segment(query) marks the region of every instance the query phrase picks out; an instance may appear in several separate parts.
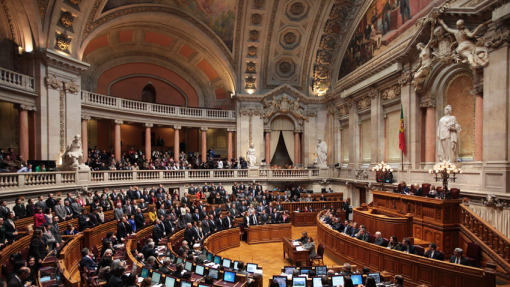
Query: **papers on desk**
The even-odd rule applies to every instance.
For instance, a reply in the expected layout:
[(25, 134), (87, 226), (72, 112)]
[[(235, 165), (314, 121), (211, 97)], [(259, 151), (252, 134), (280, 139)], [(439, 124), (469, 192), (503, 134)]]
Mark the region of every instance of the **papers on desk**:
[(255, 269), (254, 274), (258, 274), (263, 275), (263, 270), (261, 269)]
[(195, 243), (193, 246), (193, 248), (200, 248), (201, 247), (200, 243)]
[(298, 246), (296, 247), (296, 251), (305, 251), (306, 249), (304, 247)]
[(296, 246), (300, 245), (300, 242), (298, 242), (294, 241), (293, 243), (292, 241), (292, 245)]
[(139, 283), (140, 283), (146, 278), (144, 278), (140, 276), (137, 281)]

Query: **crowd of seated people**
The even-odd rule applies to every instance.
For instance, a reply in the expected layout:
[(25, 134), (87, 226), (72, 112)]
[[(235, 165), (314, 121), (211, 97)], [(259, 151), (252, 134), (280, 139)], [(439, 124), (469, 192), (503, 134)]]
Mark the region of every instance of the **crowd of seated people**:
[[(398, 241), (397, 236), (392, 235), (389, 240), (381, 236), (383, 235), (378, 230), (373, 236), (367, 231), (365, 225), (358, 225), (357, 221), (352, 223), (348, 220), (346, 220), (342, 223), (335, 213), (335, 210), (329, 209), (321, 216), (320, 220), (334, 230), (340, 233), (363, 241), (381, 246), (386, 248), (411, 254), (418, 255), (437, 260), (444, 260), (444, 253), (435, 249), (438, 247), (435, 243), (431, 242), (428, 247), (428, 249), (425, 253), (422, 247), (413, 245), (408, 237), (404, 237), (401, 242)], [(457, 247), (450, 259), (451, 263), (459, 264), (469, 266), (469, 260), (462, 256), (463, 250)]]
[(9, 148), (7, 154), (2, 147), (0, 149), (0, 172), (45, 172), (46, 170), (45, 165), (43, 164), (34, 168), (31, 164), (27, 164), (27, 162), (22, 156), (15, 153), (13, 148)]

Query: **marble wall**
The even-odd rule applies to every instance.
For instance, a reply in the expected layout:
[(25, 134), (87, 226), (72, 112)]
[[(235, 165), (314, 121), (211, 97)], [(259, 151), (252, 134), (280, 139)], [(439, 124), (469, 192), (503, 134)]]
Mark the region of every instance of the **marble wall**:
[(365, 163), (370, 163), (371, 159), (371, 149), (372, 145), (371, 138), (372, 138), (371, 131), (371, 119), (367, 119), (362, 121), (360, 127), (360, 133), (361, 151), (361, 155), (360, 162)]
[(385, 159), (384, 161), (389, 163), (394, 162), (400, 162), (401, 158), (401, 151), (399, 148), (399, 137), (400, 115), (401, 113), (400, 110), (388, 113), (385, 122)]
[(17, 150), (18, 146), (18, 126), (19, 112), (14, 108), (14, 104), (6, 102), (0, 102), (0, 121), (2, 124), (2, 131), (0, 134), (0, 148), (3, 148), (6, 153), (7, 149), (11, 147)]

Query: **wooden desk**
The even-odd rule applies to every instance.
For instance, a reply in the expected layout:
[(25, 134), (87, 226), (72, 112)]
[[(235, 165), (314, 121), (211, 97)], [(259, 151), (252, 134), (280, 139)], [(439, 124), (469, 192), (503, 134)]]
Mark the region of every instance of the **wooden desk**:
[(430, 259), (420, 256), (408, 254), (361, 241), (342, 234), (333, 230), (318, 220), (317, 223), (317, 238), (320, 243), (324, 244), (327, 250), (341, 261), (367, 267), (373, 272), (383, 272), (403, 275), (406, 286), (417, 286), (423, 284), (430, 286), (465, 287), (495, 287), (496, 271), (490, 268), (482, 269), (453, 264), (446, 262)]
[(232, 228), (230, 229), (221, 231), (213, 234), (209, 236), (205, 239), (203, 244), (206, 249), (210, 252), (214, 254), (224, 251), (228, 249), (240, 246), (240, 228)]
[(287, 254), (289, 258), (293, 261), (296, 266), (299, 266), (301, 262), (306, 262), (305, 265), (307, 265), (309, 252), (308, 251), (308, 250), (301, 251), (297, 251), (295, 246), (290, 242), (290, 238), (288, 237), (284, 237), (283, 239), (282, 237), (283, 245), (283, 256), (285, 259), (285, 254)]
[(291, 237), (291, 224), (271, 224), (251, 226), (245, 229), (247, 233), (247, 243), (250, 244), (262, 243), (277, 242), (281, 242), (283, 237)]
[(458, 228), (461, 219), (460, 208), (461, 200), (442, 200), (431, 198), (377, 191), (373, 191), (373, 205), (378, 214), (384, 214), (393, 217), (402, 217), (413, 216), (413, 230), (412, 234), (415, 238), (430, 242), (436, 242), (437, 248), (447, 254), (452, 254), (458, 243)]
[[(81, 252), (83, 247), (82, 242), (83, 234), (78, 234), (62, 249), (58, 258), (60, 266), (63, 270), (63, 275), (62, 273), (61, 279), (65, 286), (72, 287), (79, 287), (81, 280), (81, 276), (78, 269), (78, 262), (82, 259)], [(78, 273), (78, 276), (75, 274)]]
[(392, 217), (377, 213), (377, 210), (373, 209), (372, 212), (362, 210), (362, 208), (353, 208), (353, 221), (357, 222), (360, 225), (364, 225), (369, 233), (373, 234), (377, 231), (381, 232), (383, 237), (388, 238), (393, 235), (399, 236), (397, 238), (408, 237), (413, 237), (413, 216), (409, 215), (409, 214), (403, 217)]
[(292, 225), (295, 226), (312, 226), (316, 225), (316, 221), (317, 215), (320, 212), (292, 212), (291, 216), (292, 220)]
[(333, 207), (334, 209), (338, 209), (342, 207), (343, 203), (340, 201), (317, 201), (315, 202), (282, 202), (282, 206), (283, 210), (295, 211), (299, 208), (301, 210), (302, 210), (306, 207), (310, 207), (310, 206), (315, 210), (321, 210), (325, 208), (329, 208)]

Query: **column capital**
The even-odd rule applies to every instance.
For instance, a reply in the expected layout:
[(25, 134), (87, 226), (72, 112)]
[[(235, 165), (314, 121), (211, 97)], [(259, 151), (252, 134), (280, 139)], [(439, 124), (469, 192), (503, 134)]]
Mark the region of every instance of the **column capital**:
[(81, 119), (85, 121), (87, 121), (91, 120), (91, 117), (87, 115), (81, 115)]
[(37, 111), (36, 107), (35, 106), (20, 104), (18, 108), (18, 109), (22, 110), (31, 111)]
[(200, 127), (201, 131), (207, 131), (208, 129), (208, 127), (201, 127), (201, 129)]
[(122, 125), (123, 124), (123, 120), (114, 120), (114, 123), (118, 125)]
[(302, 130), (296, 130), (298, 129), (294, 130), (294, 134), (297, 134), (302, 133)]
[(398, 84), (402, 87), (406, 86), (410, 84), (412, 80), (411, 72), (407, 70), (406, 70), (402, 72), (401, 76), (398, 81)]
[(264, 132), (267, 133), (271, 133), (272, 130), (270, 129), (264, 129)]
[(230, 132), (236, 132), (236, 129), (234, 128), (228, 128), (227, 131)]
[(471, 95), (476, 96), (483, 96), (483, 84), (476, 84), (471, 88), (470, 93)]
[(370, 98), (371, 99), (376, 99), (379, 95), (379, 89), (376, 88), (372, 86), (371, 88), (370, 86), (370, 89), (368, 93), (368, 95)]
[(420, 104), (420, 108), (435, 108), (436, 106), (436, 101), (433, 97), (429, 96), (429, 97), (422, 98)]
[(175, 125), (173, 127), (174, 130), (180, 130), (181, 128), (181, 126)]
[(152, 128), (153, 126), (153, 124), (151, 123), (146, 123), (143, 125), (147, 128)]

